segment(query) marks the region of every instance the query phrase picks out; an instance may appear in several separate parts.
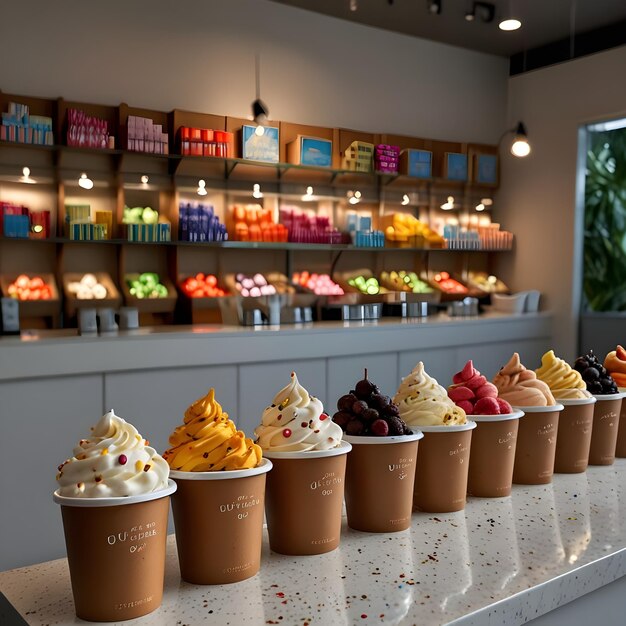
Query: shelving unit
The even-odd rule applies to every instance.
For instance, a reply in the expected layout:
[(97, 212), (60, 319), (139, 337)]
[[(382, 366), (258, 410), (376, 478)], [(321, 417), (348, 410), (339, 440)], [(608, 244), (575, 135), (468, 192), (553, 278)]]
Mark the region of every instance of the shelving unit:
[[(375, 272), (400, 268), (428, 274), (433, 268), (461, 275), (471, 269), (488, 270), (490, 255), (496, 251), (413, 248), (364, 248), (346, 244), (324, 244), (228, 241), (224, 242), (178, 242), (178, 207), (180, 202), (207, 202), (213, 204), (221, 222), (232, 228), (231, 206), (258, 202), (271, 209), (276, 222), (281, 204), (328, 213), (332, 223), (342, 228), (347, 211), (371, 214), (375, 229), (381, 216), (391, 212), (408, 212), (429, 223), (441, 213), (439, 206), (449, 194), (465, 210), (496, 191), (497, 187), (473, 183), (471, 164), (467, 183), (442, 178), (444, 154), (449, 151), (467, 153), (470, 165), (474, 154), (497, 154), (497, 146), (482, 146), (278, 122), (271, 123), (280, 131), (280, 163), (270, 164), (247, 160), (237, 157), (238, 132), (249, 120), (177, 110), (167, 113), (122, 105), (115, 107), (10, 95), (0, 92), (0, 106), (4, 111), (7, 102), (14, 101), (29, 105), (31, 113), (53, 116), (56, 144), (51, 147), (0, 142), (0, 200), (18, 201), (51, 211), (51, 238), (22, 240), (0, 237), (0, 274), (27, 271), (47, 271), (56, 275), (58, 284), (63, 284), (64, 272), (107, 271), (123, 293), (126, 272), (156, 271), (176, 286), (181, 276), (202, 272), (223, 275), (227, 273), (280, 271), (290, 276), (292, 272), (306, 269), (320, 273), (368, 267)], [(424, 179), (392, 174), (352, 172), (341, 168), (341, 154), (353, 140), (432, 151), (434, 178)], [(112, 212), (113, 239), (103, 241), (71, 241), (64, 237), (65, 203), (86, 203)], [(66, 110), (73, 107), (107, 120), (111, 134), (115, 135), (115, 149), (99, 149), (64, 146)], [(152, 243), (130, 243), (124, 237), (122, 221), (124, 206), (153, 206), (171, 225), (172, 242)], [(230, 157), (186, 156), (177, 153), (176, 133), (181, 126), (220, 129), (236, 134)], [(148, 116), (170, 133), (169, 155), (142, 153), (124, 150), (128, 115)], [(333, 165), (330, 169), (286, 163), (287, 144), (300, 134), (333, 140)], [(86, 172), (95, 184), (89, 192), (77, 187), (80, 173)], [(347, 203), (347, 190), (360, 190), (363, 196), (358, 206)], [(305, 202), (301, 199), (308, 185), (313, 187), (316, 200)], [(199, 178), (205, 180), (208, 196), (200, 197), (196, 193)], [(24, 184), (22, 167), (29, 166), (34, 184)], [(253, 184), (260, 184), (263, 198), (252, 198)], [(404, 193), (411, 199), (407, 206), (400, 206)], [(148, 176), (148, 183), (141, 183), (142, 176)]]

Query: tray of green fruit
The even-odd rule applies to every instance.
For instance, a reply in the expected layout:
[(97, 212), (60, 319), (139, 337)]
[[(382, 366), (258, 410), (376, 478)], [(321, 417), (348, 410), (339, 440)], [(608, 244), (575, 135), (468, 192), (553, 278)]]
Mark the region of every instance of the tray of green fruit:
[(140, 312), (160, 313), (173, 311), (176, 305), (177, 296), (175, 287), (166, 276), (160, 275), (154, 272), (144, 272), (142, 273), (130, 273), (125, 275), (123, 288), (126, 304), (138, 308)]

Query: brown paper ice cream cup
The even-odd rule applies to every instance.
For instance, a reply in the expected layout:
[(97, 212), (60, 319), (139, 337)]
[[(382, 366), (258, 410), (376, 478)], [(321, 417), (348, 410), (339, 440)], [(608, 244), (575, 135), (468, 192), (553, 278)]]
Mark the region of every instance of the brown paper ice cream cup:
[(413, 504), (414, 510), (437, 513), (454, 512), (465, 508), (467, 487), (472, 429), (476, 428), (476, 422), (469, 421), (465, 424), (445, 426), (417, 426), (424, 434), (424, 439), (420, 442), (417, 459)]
[(343, 440), (338, 447), (329, 450), (301, 452), (280, 452), (264, 451), (264, 456), (270, 458), (274, 466), (272, 472), (268, 474), (265, 507), (270, 545), (274, 552), (290, 555), (311, 555), (329, 552), (339, 547), (346, 464), (346, 456), (352, 446)]
[(378, 533), (387, 533), (405, 530), (411, 526), (412, 505), (416, 463), (419, 441), (424, 435), (418, 431), (411, 435), (379, 437), (373, 436), (344, 436), (344, 440), (352, 444), (352, 450), (347, 459), (345, 495), (348, 525), (355, 530)]
[(261, 554), (266, 473), (272, 468), (272, 462), (263, 458), (257, 468), (239, 470), (206, 472), (186, 472), (171, 470), (170, 475), (177, 483), (178, 489), (172, 500), (172, 504), (181, 576), (185, 581), (196, 584), (224, 584), (238, 582), (254, 576), (259, 570)]
[(522, 411), (514, 411), (513, 413), (498, 415), (471, 415), (472, 420), (477, 421), (477, 426), (472, 435), (467, 494), (472, 496), (493, 498), (509, 496), (511, 492), (514, 462), (519, 421), (524, 415)]
[[(622, 402), (616, 448), (616, 457), (621, 458), (626, 458), (626, 402)], [(620, 393), (626, 393), (626, 388), (619, 387)]]
[(622, 399), (626, 394), (618, 393), (619, 394), (595, 395), (597, 401), (594, 407), (593, 425), (589, 458), (589, 465), (613, 465), (615, 458), (619, 424), (622, 405)]
[(562, 404), (557, 404), (552, 406), (532, 407), (513, 407), (524, 411), (525, 415), (520, 421), (517, 440), (513, 478), (513, 484), (547, 484), (552, 482), (560, 411), (564, 408)]
[(563, 399), (559, 401), (566, 407), (560, 414), (559, 419), (554, 469), (554, 473), (580, 473), (586, 471), (589, 460), (589, 454), (592, 435), (593, 418), (595, 398), (582, 398), (580, 399)]
[(61, 505), (71, 582), (77, 617), (91, 621), (122, 621), (146, 615), (160, 606), (163, 594), (165, 553), (170, 495), (177, 489), (175, 483), (170, 480), (167, 488), (156, 492), (137, 496), (102, 498), (84, 498), (64, 497), (55, 492), (54, 501)]

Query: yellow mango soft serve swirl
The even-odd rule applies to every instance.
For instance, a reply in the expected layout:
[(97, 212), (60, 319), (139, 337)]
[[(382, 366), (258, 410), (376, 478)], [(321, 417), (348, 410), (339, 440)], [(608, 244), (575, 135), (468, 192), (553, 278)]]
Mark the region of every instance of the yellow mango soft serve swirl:
[(276, 394), (272, 404), (263, 411), (261, 423), (255, 430), (257, 442), (263, 450), (279, 452), (325, 450), (337, 447), (341, 441), (343, 432), (340, 426), (332, 421), (323, 410), (322, 402), (317, 398), (310, 395), (306, 389), (299, 384), (296, 374), (292, 371), (290, 383)]
[(400, 417), (410, 426), (433, 426), (465, 424), (467, 420), (465, 411), (456, 405), (449, 397), (445, 388), (438, 384), (437, 380), (428, 375), (424, 369), (423, 363), (419, 362), (408, 376), (403, 379), (392, 401), (399, 407)]
[(212, 387), (207, 395), (193, 403), (185, 412), (183, 424), (177, 427), (168, 440), (172, 447), (162, 454), (172, 470), (197, 472), (248, 469), (257, 467), (261, 461), (262, 453), (259, 447), (241, 431), (238, 431), (234, 423), (216, 400), (214, 390)]
[(117, 415), (111, 410), (105, 414), (93, 428), (89, 438), (81, 440), (73, 452), (74, 456), (59, 466), (56, 478), (60, 486), (58, 492), (60, 496), (89, 498), (118, 497), (141, 495), (164, 489), (168, 486), (169, 467), (162, 457), (158, 454), (138, 432), (136, 428)]
[(548, 385), (553, 395), (557, 399), (562, 400), (590, 398), (592, 394), (586, 390), (586, 382), (584, 382), (580, 373), (572, 368), (566, 361), (556, 356), (552, 349), (543, 355), (541, 361), (541, 367), (535, 370), (537, 377)]

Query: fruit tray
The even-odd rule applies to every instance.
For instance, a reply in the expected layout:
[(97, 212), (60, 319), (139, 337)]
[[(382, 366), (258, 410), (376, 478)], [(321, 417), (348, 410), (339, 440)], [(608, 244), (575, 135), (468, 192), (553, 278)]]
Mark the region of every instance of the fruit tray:
[(169, 313), (173, 312), (176, 306), (177, 298), (177, 292), (175, 287), (169, 279), (163, 275), (159, 275), (160, 283), (166, 287), (168, 293), (168, 297), (154, 298), (138, 298), (130, 294), (130, 289), (128, 284), (128, 280), (138, 279), (140, 273), (130, 273), (125, 275), (122, 284), (122, 290), (124, 297), (125, 305), (137, 308), (140, 313)]
[(80, 299), (70, 292), (69, 287), (70, 283), (79, 282), (86, 273), (67, 273), (63, 275), (64, 306), (65, 314), (70, 317), (74, 317), (79, 309), (88, 308), (109, 308), (118, 309), (122, 301), (122, 297), (109, 274), (104, 272), (93, 272), (92, 274), (96, 277), (97, 281), (105, 287), (107, 292), (107, 297), (102, 299)]
[[(20, 318), (54, 317), (58, 316), (61, 310), (61, 302), (54, 275), (50, 273), (38, 273), (32, 272), (26, 275), (30, 278), (38, 276), (42, 279), (44, 283), (50, 287), (52, 297), (48, 300), (19, 300), (19, 314)], [(18, 274), (0, 275), (0, 286), (4, 296), (9, 297), (9, 287), (17, 278)]]

